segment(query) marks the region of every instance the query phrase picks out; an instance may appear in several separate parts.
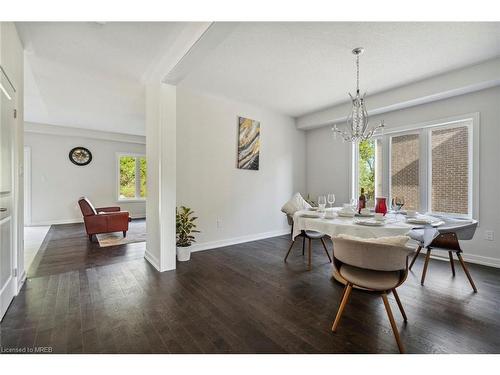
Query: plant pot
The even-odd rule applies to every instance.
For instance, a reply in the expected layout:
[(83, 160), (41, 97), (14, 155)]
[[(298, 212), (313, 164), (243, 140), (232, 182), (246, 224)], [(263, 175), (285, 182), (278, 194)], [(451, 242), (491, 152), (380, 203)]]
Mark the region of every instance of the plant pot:
[(177, 256), (178, 261), (189, 261), (190, 259), (191, 250), (189, 246), (187, 247), (178, 247), (176, 248)]

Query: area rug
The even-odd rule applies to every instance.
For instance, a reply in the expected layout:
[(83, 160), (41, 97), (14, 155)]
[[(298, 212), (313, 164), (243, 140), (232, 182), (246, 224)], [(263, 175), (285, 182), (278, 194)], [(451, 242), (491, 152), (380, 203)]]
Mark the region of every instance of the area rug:
[(143, 218), (139, 220), (134, 220), (129, 223), (129, 230), (126, 237), (124, 239), (122, 232), (117, 232), (101, 234), (97, 234), (96, 236), (100, 247), (105, 247), (121, 245), (130, 243), (145, 242), (146, 240), (146, 222)]

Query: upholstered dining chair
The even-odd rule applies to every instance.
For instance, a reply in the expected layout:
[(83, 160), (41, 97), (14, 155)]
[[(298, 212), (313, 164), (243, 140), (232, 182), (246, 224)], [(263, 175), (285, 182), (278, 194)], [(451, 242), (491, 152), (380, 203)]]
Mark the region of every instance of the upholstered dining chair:
[(408, 271), (408, 256), (412, 251), (402, 245), (393, 245), (348, 239), (337, 236), (333, 239), (334, 247), (334, 265), (339, 273), (346, 281), (339, 308), (332, 326), (332, 331), (336, 332), (353, 287), (362, 288), (380, 294), (382, 298), (400, 353), (404, 353), (404, 348), (388, 301), (387, 294), (392, 292), (405, 322), (408, 320), (396, 289), (405, 281)]
[(285, 263), (292, 249), (296, 239), (300, 237), (302, 238), (302, 255), (305, 256), (305, 244), (306, 238), (308, 241), (308, 270), (312, 269), (312, 240), (320, 240), (325, 251), (328, 257), (330, 264), (332, 261), (328, 249), (324, 240), (325, 234), (316, 231), (308, 230), (302, 230), (300, 234), (293, 238), (293, 230), (294, 224), (293, 217), (287, 214), (287, 219), (290, 226), (291, 224), (291, 243), (284, 259)]
[(477, 222), (459, 225), (455, 223), (441, 227), (435, 228), (428, 227), (419, 229), (412, 229), (408, 235), (419, 243), (409, 267), (410, 271), (423, 247), (427, 249), (424, 265), (421, 278), (421, 285), (424, 285), (424, 283), (432, 250), (441, 250), (448, 251), (452, 275), (455, 276), (455, 270), (453, 257), (453, 253), (455, 253), (471, 285), (474, 292), (477, 293), (477, 289), (462, 257), (462, 250), (460, 246), (459, 240), (471, 240), (475, 233), (477, 226)]

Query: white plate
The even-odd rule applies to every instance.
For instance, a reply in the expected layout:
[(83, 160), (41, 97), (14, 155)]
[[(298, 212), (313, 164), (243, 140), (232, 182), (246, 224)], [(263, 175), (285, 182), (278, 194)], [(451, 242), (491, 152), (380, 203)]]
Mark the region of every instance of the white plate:
[(360, 225), (371, 226), (381, 226), (385, 225), (385, 223), (384, 221), (368, 220), (356, 220), (353, 222)]
[(338, 213), (337, 211), (337, 215), (340, 217), (347, 217), (352, 218), (356, 215), (353, 212), (351, 213), (339, 211)]
[(356, 213), (355, 216), (358, 217), (373, 217), (376, 215), (373, 213), (366, 214), (360, 213)]
[(406, 221), (407, 223), (414, 224), (421, 224), (419, 225), (431, 224), (432, 222), (432, 220), (431, 219), (421, 218), (407, 218)]

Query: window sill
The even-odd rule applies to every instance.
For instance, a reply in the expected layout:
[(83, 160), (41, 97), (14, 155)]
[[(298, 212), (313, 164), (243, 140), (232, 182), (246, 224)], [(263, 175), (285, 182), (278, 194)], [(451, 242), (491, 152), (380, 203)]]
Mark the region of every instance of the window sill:
[(146, 201), (146, 199), (119, 199), (115, 202), (118, 203), (145, 203)]

